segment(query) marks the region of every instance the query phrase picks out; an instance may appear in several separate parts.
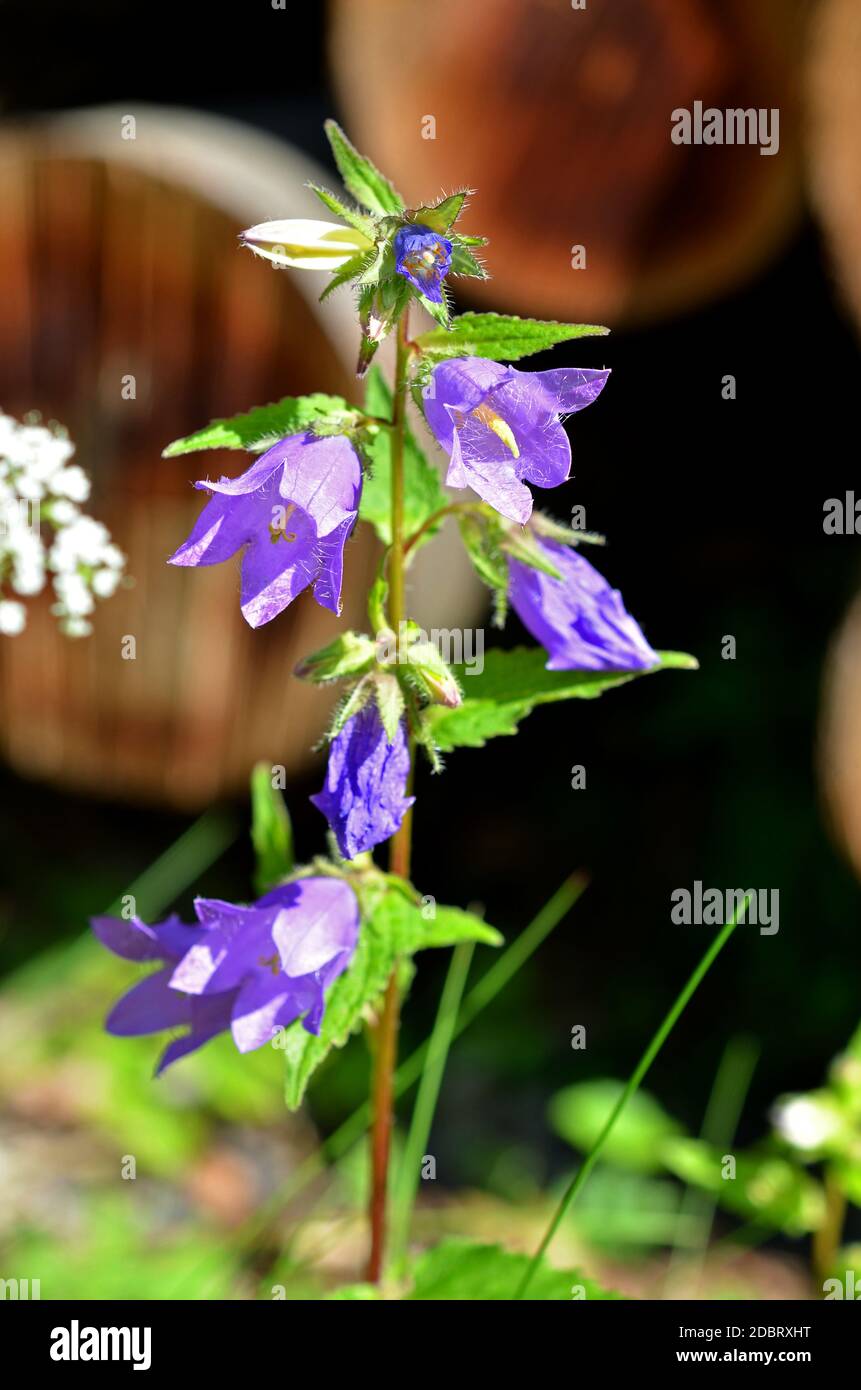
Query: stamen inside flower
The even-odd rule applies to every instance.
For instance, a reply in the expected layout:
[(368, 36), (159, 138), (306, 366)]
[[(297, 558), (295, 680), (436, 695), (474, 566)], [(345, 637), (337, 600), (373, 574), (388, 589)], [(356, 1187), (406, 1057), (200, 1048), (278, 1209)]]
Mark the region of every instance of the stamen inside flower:
[(276, 976), (280, 973), (280, 959), (276, 952), (272, 957), (259, 957), (257, 963), (262, 968), (269, 968), (272, 974)]
[(470, 413), (496, 435), (510, 451), (514, 458), (518, 458), (520, 453), (513, 431), (507, 422), (487, 405), (483, 403), (472, 410)]

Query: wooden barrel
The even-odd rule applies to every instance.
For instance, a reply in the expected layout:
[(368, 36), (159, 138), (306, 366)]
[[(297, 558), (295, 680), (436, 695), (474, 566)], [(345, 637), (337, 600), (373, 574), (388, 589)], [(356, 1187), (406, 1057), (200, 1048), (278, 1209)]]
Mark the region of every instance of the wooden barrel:
[[(364, 599), (378, 556), (370, 528), (359, 527), (346, 552), (343, 617), (338, 621), (305, 594), (273, 623), (252, 633), (239, 614), (239, 562), (198, 570), (176, 570), (165, 561), (188, 531), (203, 502), (191, 479), (241, 471), (247, 459), (231, 451), (161, 459), (168, 441), (221, 417), (288, 395), (323, 389), (355, 398), (354, 364), (357, 334), (349, 290), (318, 306), (316, 297), (327, 276), (277, 272), (238, 247), (238, 231), (271, 216), (318, 215), (316, 201), (302, 183), (322, 173), (280, 142), (209, 117), (137, 107), (134, 139), (123, 139), (124, 110), (104, 108), (11, 130), (0, 141), (0, 408), (19, 417), (33, 409), (68, 426), (78, 461), (94, 478), (90, 512), (105, 522), (127, 556), (131, 585), (97, 607), (92, 637), (73, 642), (59, 634), (47, 594), (28, 602), (28, 628), (20, 637), (0, 639), (0, 752), (19, 772), (116, 797), (195, 808), (246, 783), (250, 763), (262, 757), (296, 771), (323, 730), (327, 697), (290, 675), (298, 656), (327, 641), (346, 623), (365, 626)], [(128, 635), (135, 638), (135, 659), (124, 659)], [(442, 586), (464, 577), (457, 564)]]
[(856, 596), (832, 643), (826, 664), (820, 721), (817, 758), (820, 782), (833, 834), (860, 877), (861, 875), (861, 596)]
[(813, 203), (824, 226), (831, 257), (844, 298), (851, 309), (856, 327), (861, 327), (861, 178), (859, 174), (861, 139), (861, 6), (857, 0), (822, 0), (812, 27), (808, 76), (808, 166)]
[[(472, 300), (535, 315), (619, 325), (684, 310), (729, 290), (771, 257), (795, 225), (801, 204), (798, 82), (804, 5), (798, 0), (591, 0), (581, 8), (562, 0), (433, 0), (335, 0), (331, 59), (349, 131), (414, 203), (463, 185), (478, 189), (473, 213), (464, 217), (464, 228), (490, 236), (491, 283), (460, 282)], [(780, 149), (773, 157), (742, 146), (683, 146), (671, 142), (671, 112), (700, 100), (705, 108), (780, 108)]]

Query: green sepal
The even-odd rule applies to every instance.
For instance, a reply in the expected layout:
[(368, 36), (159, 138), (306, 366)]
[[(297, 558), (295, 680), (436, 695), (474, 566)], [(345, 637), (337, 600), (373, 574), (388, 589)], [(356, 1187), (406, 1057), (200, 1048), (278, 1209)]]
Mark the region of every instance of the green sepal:
[(310, 181), (305, 185), (311, 189), (328, 210), (341, 217), (343, 221), (373, 242), (376, 238), (377, 229), (373, 219), (346, 204), (328, 190)]
[(323, 302), (336, 290), (346, 284), (356, 281), (360, 282), (376, 258), (376, 252), (373, 248), (365, 252), (359, 251), (337, 270), (332, 273), (332, 277), (319, 296), (319, 302)]
[(460, 276), (485, 280), (491, 277), (487, 270), (460, 238), (452, 239), (452, 251), (450, 273)]
[(330, 741), (337, 736), (352, 717), (363, 709), (373, 694), (373, 688), (369, 677), (364, 677), (357, 684), (347, 691), (337, 705), (333, 714), (328, 733), (326, 737)]
[(444, 198), (434, 205), (426, 205), (408, 212), (408, 222), (426, 226), (431, 230), (445, 235), (461, 214), (467, 200), (476, 190), (464, 189)]
[(301, 659), (294, 669), (296, 677), (320, 684), (365, 674), (373, 667), (375, 660), (375, 643), (368, 635), (348, 630), (335, 638), (332, 642)]
[(373, 677), (374, 693), (381, 720), (388, 742), (393, 744), (405, 711), (404, 695), (396, 676), (388, 672), (376, 671)]

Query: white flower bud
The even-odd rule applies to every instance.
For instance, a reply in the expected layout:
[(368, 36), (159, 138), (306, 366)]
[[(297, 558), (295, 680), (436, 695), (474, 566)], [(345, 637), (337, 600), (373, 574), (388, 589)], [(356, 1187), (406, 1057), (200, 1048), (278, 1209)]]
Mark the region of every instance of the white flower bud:
[(336, 270), (359, 251), (371, 250), (373, 243), (359, 231), (339, 224), (311, 219), (286, 219), (257, 224), (241, 234), (240, 239), (244, 245), (276, 266), (322, 270)]

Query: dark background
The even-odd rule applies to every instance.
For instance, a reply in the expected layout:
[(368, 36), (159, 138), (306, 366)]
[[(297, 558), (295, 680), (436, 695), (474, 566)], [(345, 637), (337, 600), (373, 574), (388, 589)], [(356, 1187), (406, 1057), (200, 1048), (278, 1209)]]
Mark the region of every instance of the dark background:
[[(518, 737), (450, 757), (443, 777), (421, 774), (416, 820), (415, 881), (443, 902), (484, 904), (488, 919), (513, 938), (572, 869), (587, 868), (593, 881), (581, 904), (452, 1054), (434, 1136), (452, 1182), (481, 1181), (485, 1155), (499, 1141), (530, 1146), (539, 1178), (563, 1161), (546, 1132), (544, 1103), (560, 1085), (589, 1076), (625, 1076), (710, 938), (710, 928), (672, 926), (669, 893), (698, 879), (711, 886), (780, 889), (780, 932), (771, 938), (740, 928), (653, 1069), (649, 1085), (682, 1120), (697, 1127), (724, 1045), (736, 1033), (755, 1035), (762, 1051), (740, 1128), (742, 1143), (763, 1132), (767, 1107), (778, 1092), (813, 1087), (858, 1021), (858, 885), (829, 838), (818, 793), (815, 744), (822, 672), (828, 643), (858, 585), (858, 551), (853, 538), (823, 536), (822, 503), (854, 484), (858, 347), (836, 296), (817, 231), (808, 219), (777, 261), (740, 292), (694, 314), (639, 332), (614, 331), (598, 354), (615, 372), (601, 403), (574, 422), (576, 490), (541, 498), (564, 520), (574, 499), (586, 505), (589, 526), (608, 533), (611, 546), (598, 558), (655, 645), (693, 652), (701, 671), (662, 675), (596, 701), (550, 706), (531, 715)], [(270, 130), (329, 164), (321, 120), (339, 110), (327, 83), (322, 9), (294, 5), (288, 45), (269, 43), (273, 17), (264, 6), (239, 8), (77, 5), (1, 4), (0, 97), (6, 116), (128, 98), (198, 107)], [(2, 829), (8, 870), (0, 914), (4, 962), (14, 966), (51, 941), (73, 936), (185, 827), (184, 818), (59, 794), (2, 772)], [(416, 981), (404, 1028), (407, 1045), (423, 1038), (433, 1017), (444, 963), (426, 960)], [(205, 878), (207, 896), (246, 897), (252, 854), (244, 835)], [(362, 1057), (322, 1084), (311, 1104), (326, 1125), (360, 1093)], [(306, 802), (317, 774), (289, 794), (300, 857), (320, 849), (319, 816)], [(555, 350), (552, 365), (591, 364), (588, 345)], [(572, 1052), (568, 1036), (577, 1022), (588, 1027), (588, 1050)], [(587, 766), (587, 790), (570, 790), (570, 768)], [(721, 400), (721, 378), (737, 377), (737, 400)], [(737, 660), (720, 659), (723, 635), (737, 638)], [(502, 641), (524, 639), (512, 617)]]

